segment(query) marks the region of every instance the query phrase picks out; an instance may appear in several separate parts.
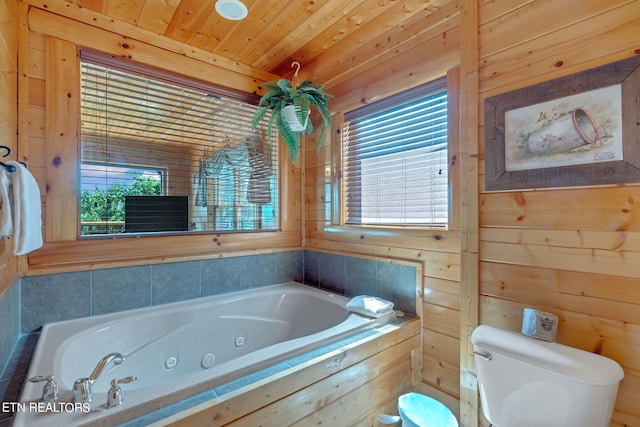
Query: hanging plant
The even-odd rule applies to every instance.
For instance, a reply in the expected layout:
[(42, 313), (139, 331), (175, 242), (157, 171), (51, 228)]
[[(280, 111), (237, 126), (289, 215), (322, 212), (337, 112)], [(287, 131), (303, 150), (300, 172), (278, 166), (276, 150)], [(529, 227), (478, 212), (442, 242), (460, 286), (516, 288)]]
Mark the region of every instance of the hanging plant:
[(283, 78), (277, 81), (266, 82), (262, 85), (267, 91), (260, 100), (252, 121), (252, 127), (254, 131), (269, 109), (273, 110), (268, 122), (268, 137), (271, 137), (273, 124), (277, 125), (280, 135), (286, 144), (289, 156), (292, 162), (296, 161), (300, 151), (300, 135), (304, 133), (311, 136), (314, 126), (309, 118), (311, 105), (317, 109), (322, 119), (322, 128), (318, 140), (318, 149), (320, 146), (326, 129), (331, 127), (331, 113), (328, 107), (328, 99), (330, 95), (324, 92), (324, 86), (307, 80), (299, 84), (296, 82), (300, 64), (295, 61), (291, 66), (298, 66), (292, 81)]

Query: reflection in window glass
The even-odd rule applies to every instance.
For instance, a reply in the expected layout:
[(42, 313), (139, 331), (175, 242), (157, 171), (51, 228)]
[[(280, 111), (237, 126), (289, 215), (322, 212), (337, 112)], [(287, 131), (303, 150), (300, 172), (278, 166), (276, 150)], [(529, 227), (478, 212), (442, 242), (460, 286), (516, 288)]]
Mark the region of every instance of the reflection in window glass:
[[(81, 63), (81, 115), (80, 228), (82, 236), (92, 236), (161, 231), (190, 232), (277, 230), (279, 226), (277, 133), (268, 139), (264, 127), (252, 133), (250, 125), (256, 105), (198, 83), (191, 86), (183, 79), (173, 81), (166, 73), (159, 77), (149, 70), (129, 70), (121, 63), (83, 52)], [(132, 197), (147, 196), (147, 200)]]

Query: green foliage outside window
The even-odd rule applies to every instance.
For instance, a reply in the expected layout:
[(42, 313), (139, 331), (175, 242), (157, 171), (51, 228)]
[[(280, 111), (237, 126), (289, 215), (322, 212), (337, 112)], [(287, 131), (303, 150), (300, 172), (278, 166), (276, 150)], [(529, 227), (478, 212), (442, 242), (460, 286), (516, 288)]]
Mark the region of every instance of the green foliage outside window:
[(161, 182), (156, 178), (151, 176), (140, 174), (131, 174), (131, 178), (126, 180), (127, 183), (116, 182), (109, 186), (105, 189), (101, 189), (97, 187), (93, 190), (83, 190), (81, 193), (81, 222), (102, 221), (124, 221), (125, 217), (125, 196), (154, 195), (161, 195)]

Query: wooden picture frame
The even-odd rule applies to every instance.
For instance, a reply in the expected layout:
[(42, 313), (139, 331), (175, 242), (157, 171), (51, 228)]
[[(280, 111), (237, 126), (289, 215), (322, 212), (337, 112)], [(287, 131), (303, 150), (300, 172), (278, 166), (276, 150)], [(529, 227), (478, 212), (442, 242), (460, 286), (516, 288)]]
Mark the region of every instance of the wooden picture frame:
[[(640, 182), (640, 55), (489, 98), (484, 101), (485, 117), (485, 190), (491, 191), (613, 184)], [(567, 121), (566, 128), (576, 132), (586, 141), (593, 138), (601, 148), (604, 140), (608, 143), (617, 139), (620, 145), (619, 150), (607, 150), (606, 155), (590, 153), (592, 160), (586, 163), (553, 165), (552, 156), (568, 158), (594, 149), (590, 142), (578, 148), (567, 146), (564, 154), (557, 154), (562, 149), (557, 146), (551, 154), (530, 153), (537, 143), (533, 134), (537, 131), (538, 136), (547, 131), (531, 130), (562, 121)], [(620, 105), (613, 106), (607, 112), (613, 119), (613, 126), (607, 118), (607, 124), (599, 123), (583, 113), (588, 128), (593, 128), (591, 137), (585, 137), (577, 126), (575, 113), (581, 108), (569, 107), (579, 97), (597, 99), (601, 96), (599, 90), (613, 93), (617, 91)], [(512, 158), (525, 151), (530, 159), (537, 155), (537, 166), (512, 169), (507, 157)], [(530, 117), (536, 109), (540, 110), (540, 119), (527, 123), (527, 130), (515, 128), (513, 117), (528, 112)], [(562, 135), (547, 138), (566, 145), (573, 136)], [(565, 104), (565, 110), (560, 112), (554, 102)], [(553, 107), (553, 117), (549, 118), (552, 112), (544, 110)], [(520, 130), (514, 139), (514, 130)], [(519, 119), (518, 124), (522, 125), (524, 119)], [(606, 130), (607, 125), (614, 130)]]

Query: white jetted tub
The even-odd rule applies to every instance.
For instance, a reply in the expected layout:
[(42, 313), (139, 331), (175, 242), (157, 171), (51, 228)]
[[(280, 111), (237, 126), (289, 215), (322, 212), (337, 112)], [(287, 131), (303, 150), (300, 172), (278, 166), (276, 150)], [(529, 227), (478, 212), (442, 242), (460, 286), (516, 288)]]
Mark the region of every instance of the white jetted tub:
[[(348, 312), (345, 307), (348, 298), (298, 283), (293, 282), (176, 303), (49, 324), (43, 327), (28, 373), (28, 377), (55, 375), (59, 389), (58, 403), (38, 406), (34, 403), (42, 397), (43, 383), (26, 382), (20, 400), (25, 405), (16, 411), (13, 426), (40, 426), (113, 425), (139, 416), (227, 382), (388, 320), (389, 316), (375, 320)], [(116, 351), (126, 359), (117, 366), (112, 359), (92, 386), (92, 400), (90, 405), (71, 404), (74, 381), (90, 375), (100, 360)], [(123, 404), (107, 408), (107, 396), (112, 380), (136, 376), (136, 381), (120, 384)]]

